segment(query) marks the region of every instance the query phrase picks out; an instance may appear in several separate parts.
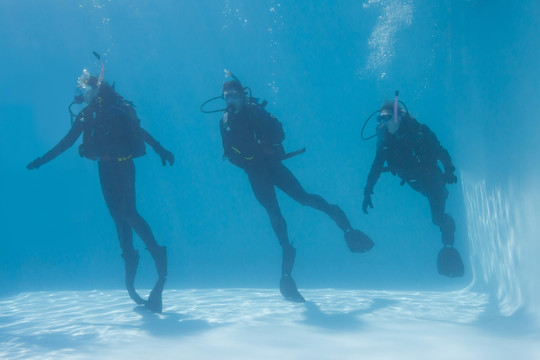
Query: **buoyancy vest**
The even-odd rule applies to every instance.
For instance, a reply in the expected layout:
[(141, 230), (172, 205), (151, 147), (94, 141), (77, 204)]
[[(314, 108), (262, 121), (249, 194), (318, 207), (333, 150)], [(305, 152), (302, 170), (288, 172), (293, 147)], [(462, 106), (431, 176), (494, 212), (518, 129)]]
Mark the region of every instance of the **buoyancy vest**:
[(107, 161), (112, 160), (122, 161), (142, 156), (146, 154), (145, 144), (140, 126), (140, 122), (132, 105), (126, 101), (122, 100), (117, 102), (104, 105), (97, 105), (87, 106), (79, 115), (77, 120), (83, 122), (84, 129), (83, 142), (79, 149), (80, 155), (93, 160)]
[(378, 146), (380, 151), (384, 151), (384, 156), (388, 165), (388, 169), (395, 175), (396, 173), (404, 180), (408, 180), (416, 178), (422, 174), (430, 171), (437, 166), (437, 161), (441, 152), (441, 146), (438, 140), (434, 134), (427, 126), (420, 123), (410, 116), (405, 116), (396, 135), (392, 135), (385, 131), (380, 138)]
[(234, 114), (226, 112), (220, 122), (220, 130), (222, 137), (224, 152), (224, 158), (228, 158), (232, 163), (244, 169), (258, 163), (270, 155), (268, 148), (274, 148), (279, 147), (279, 151), (283, 152), (281, 144), (285, 137), (282, 125), (277, 118), (269, 113), (260, 105), (251, 103), (246, 105), (238, 114)]

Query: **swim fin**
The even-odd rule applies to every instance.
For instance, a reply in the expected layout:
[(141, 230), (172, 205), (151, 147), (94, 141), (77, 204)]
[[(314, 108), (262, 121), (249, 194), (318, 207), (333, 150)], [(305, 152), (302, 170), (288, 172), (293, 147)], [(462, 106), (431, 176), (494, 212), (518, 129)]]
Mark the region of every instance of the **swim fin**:
[(437, 262), (438, 270), (439, 274), (453, 278), (454, 277), (460, 277), (464, 275), (464, 265), (460, 255), (458, 251), (453, 247), (443, 247), (439, 253)]
[(374, 245), (373, 241), (364, 233), (358, 230), (352, 229), (344, 233), (346, 243), (349, 248), (351, 252), (358, 253), (363, 253), (369, 251)]
[(282, 275), (280, 282), (280, 291), (283, 296), (288, 300), (296, 302), (305, 302), (304, 298), (299, 292), (296, 285), (294, 280), (288, 275)]
[(164, 246), (158, 246), (153, 248), (148, 249), (154, 261), (159, 278), (151, 292), (145, 305), (147, 308), (156, 313), (162, 313), (162, 294), (167, 275), (167, 248)]
[(122, 255), (125, 265), (125, 282), (126, 288), (131, 299), (136, 303), (140, 305), (146, 304), (146, 301), (142, 299), (136, 291), (134, 287), (134, 282), (138, 266), (139, 260), (139, 253), (135, 250), (130, 251), (125, 251)]
[(146, 300), (145, 306), (150, 310), (155, 313), (162, 313), (162, 294), (164, 286), (166, 279), (164, 278), (160, 278), (155, 285), (150, 294), (147, 301)]

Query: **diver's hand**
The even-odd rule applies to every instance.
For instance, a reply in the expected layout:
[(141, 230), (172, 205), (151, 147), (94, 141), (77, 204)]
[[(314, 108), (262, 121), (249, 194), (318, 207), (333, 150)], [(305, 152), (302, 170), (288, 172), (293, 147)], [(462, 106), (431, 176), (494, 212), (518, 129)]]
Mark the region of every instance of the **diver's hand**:
[(156, 142), (156, 144), (152, 145), (155, 152), (160, 156), (163, 166), (166, 166), (167, 161), (172, 166), (175, 160), (175, 158), (173, 154), (169, 151), (164, 148), (161, 144)]
[(32, 169), (38, 169), (42, 164), (43, 166), (43, 162), (42, 158), (38, 157), (27, 165), (27, 169), (31, 170)]
[(368, 214), (368, 210), (367, 212), (368, 206), (371, 208), (373, 208), (374, 207), (371, 199), (371, 192), (367, 191), (364, 192), (364, 197), (362, 205), (362, 209), (365, 214)]
[(163, 166), (166, 166), (166, 164), (168, 161), (171, 167), (174, 164), (175, 158), (172, 152), (169, 151), (163, 148), (159, 153), (158, 153), (161, 158), (161, 159)]
[(450, 184), (454, 184), (457, 183), (457, 177), (453, 172), (447, 171), (444, 174), (444, 178), (446, 183)]

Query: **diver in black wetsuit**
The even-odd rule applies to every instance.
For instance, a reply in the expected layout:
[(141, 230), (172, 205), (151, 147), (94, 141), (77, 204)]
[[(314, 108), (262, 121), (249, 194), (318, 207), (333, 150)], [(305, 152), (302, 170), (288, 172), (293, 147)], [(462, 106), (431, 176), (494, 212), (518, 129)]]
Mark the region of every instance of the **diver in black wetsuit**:
[[(455, 184), (457, 180), (455, 169), (448, 151), (442, 147), (434, 133), (425, 125), (421, 124), (399, 105), (395, 102), (386, 102), (381, 108), (378, 120), (377, 134), (378, 138), (376, 155), (370, 170), (365, 188), (362, 209), (367, 214), (368, 207), (374, 208), (371, 197), (375, 185), (382, 172), (389, 171), (394, 175), (398, 175), (402, 180), (401, 185), (406, 183), (412, 188), (428, 198), (433, 223), (440, 228), (444, 247), (439, 256), (438, 264), (440, 273), (451, 277), (463, 275), (463, 264), (458, 252), (453, 248), (454, 242), (455, 223), (452, 217), (445, 212), (445, 204), (448, 194), (445, 184)], [(444, 173), (438, 165), (438, 160), (443, 164)]]
[(295, 301), (306, 301), (298, 291), (295, 283), (291, 276), (296, 251), (289, 240), (286, 223), (281, 213), (276, 196), (275, 187), (277, 187), (298, 202), (324, 212), (329, 215), (343, 232), (351, 251), (360, 252), (368, 251), (373, 245), (370, 239), (360, 231), (353, 229), (345, 214), (338, 206), (328, 204), (323, 198), (318, 195), (307, 193), (289, 169), (284, 166), (281, 161), (293, 154), (286, 154), (281, 143), (284, 138), (284, 134), (281, 123), (251, 98), (246, 96), (245, 91), (240, 82), (233, 76), (232, 80), (225, 82), (223, 86), (223, 97), (227, 105), (226, 111), (220, 122), (220, 127), (225, 157), (233, 164), (245, 170), (248, 176), (254, 194), (258, 201), (266, 210), (270, 218), (271, 224), (283, 250), (282, 267), (282, 277), (280, 283), (280, 291), (285, 298)]
[[(175, 160), (172, 153), (165, 149), (146, 131), (139, 126), (139, 121), (131, 103), (125, 100), (108, 84), (102, 80), (102, 73), (99, 78), (93, 77), (85, 70), (78, 80), (79, 95), (75, 98), (74, 103), (86, 103), (87, 105), (77, 116), (68, 134), (50, 151), (28, 164), (27, 169), (37, 169), (42, 165), (50, 161), (72, 146), (82, 133), (83, 143), (79, 149), (80, 155), (98, 162), (100, 182), (105, 201), (115, 224), (125, 264), (125, 282), (130, 297), (138, 304), (143, 304), (151, 310), (160, 313), (162, 309), (162, 292), (167, 274), (167, 260), (166, 247), (158, 245), (148, 224), (137, 211), (135, 199), (135, 169), (133, 158), (145, 155), (145, 143), (149, 144), (159, 155), (164, 167), (168, 161), (171, 166)], [(134, 289), (134, 282), (139, 260), (139, 252), (133, 248), (133, 229), (144, 242), (154, 261), (159, 278), (147, 300), (142, 299)]]

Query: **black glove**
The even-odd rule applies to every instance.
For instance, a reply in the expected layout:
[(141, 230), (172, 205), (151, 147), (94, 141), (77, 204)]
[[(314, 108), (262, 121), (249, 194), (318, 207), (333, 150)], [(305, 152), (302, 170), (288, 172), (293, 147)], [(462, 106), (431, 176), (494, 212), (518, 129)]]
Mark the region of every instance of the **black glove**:
[(166, 166), (166, 162), (168, 162), (172, 166), (175, 160), (175, 158), (173, 154), (169, 151), (164, 148), (160, 143), (157, 142), (152, 146), (155, 152), (160, 156), (163, 166)]
[(164, 150), (160, 152), (159, 155), (161, 158), (161, 159), (163, 166), (166, 166), (166, 164), (168, 161), (171, 167), (174, 163), (175, 159), (174, 155), (170, 151), (163, 149)]
[(364, 193), (364, 197), (362, 205), (362, 209), (365, 214), (368, 214), (368, 210), (367, 212), (368, 206), (371, 208), (373, 208), (374, 207), (372, 202), (371, 197), (372, 192), (370, 191), (365, 191)]
[(173, 154), (169, 151), (161, 147), (161, 148), (157, 150), (157, 152), (161, 159), (163, 166), (166, 166), (166, 164), (168, 161), (171, 166), (172, 166), (175, 160), (175, 158)]
[(31, 170), (32, 169), (38, 169), (43, 163), (42, 158), (38, 157), (27, 165), (27, 169)]
[(457, 183), (457, 177), (454, 173), (449, 171), (445, 171), (444, 175), (444, 179), (446, 183), (450, 184), (454, 184)]

